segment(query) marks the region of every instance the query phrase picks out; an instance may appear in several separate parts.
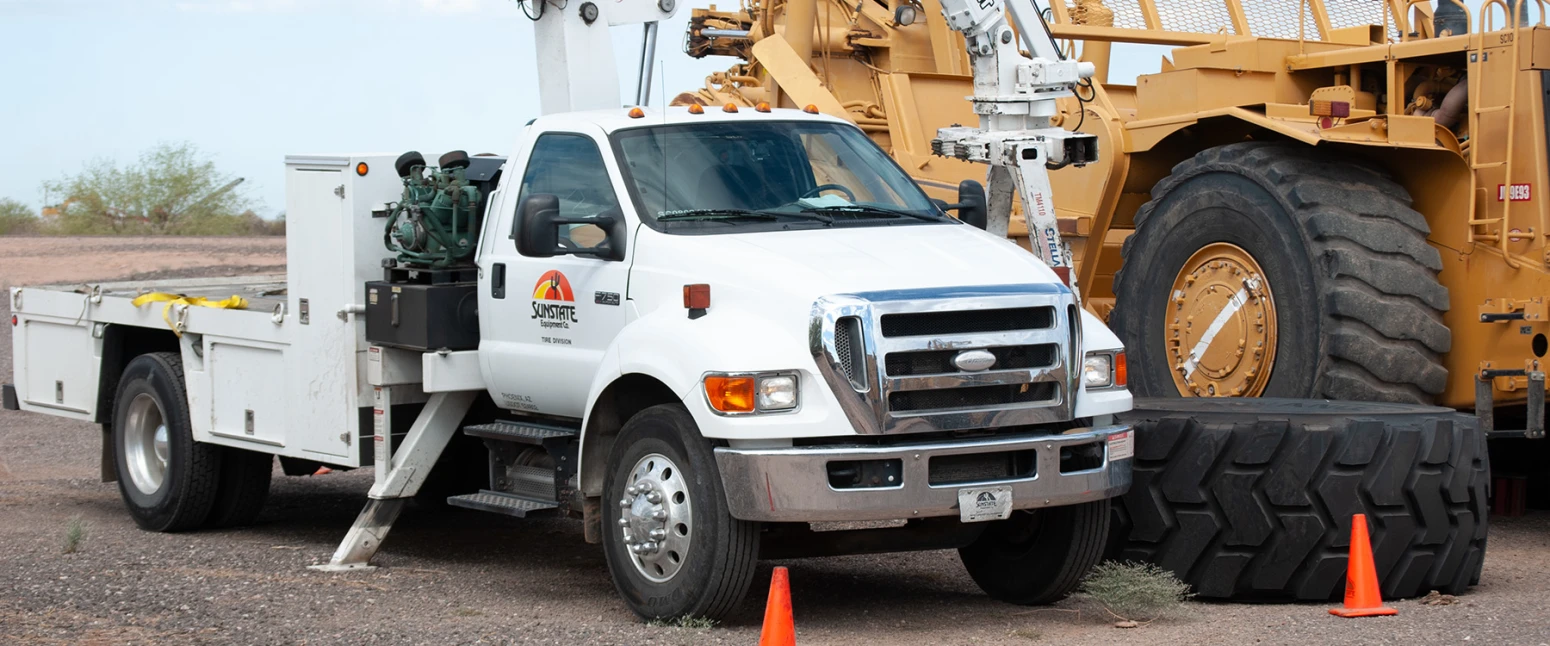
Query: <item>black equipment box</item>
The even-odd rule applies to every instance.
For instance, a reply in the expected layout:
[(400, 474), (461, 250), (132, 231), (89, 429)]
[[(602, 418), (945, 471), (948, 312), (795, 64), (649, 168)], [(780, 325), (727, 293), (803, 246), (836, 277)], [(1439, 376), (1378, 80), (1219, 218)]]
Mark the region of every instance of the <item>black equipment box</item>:
[(463, 282), (447, 284), (425, 284), (379, 281), (366, 282), (366, 338), (371, 343), (419, 351), (456, 350), (476, 350), (479, 343), (477, 303), (477, 282)]

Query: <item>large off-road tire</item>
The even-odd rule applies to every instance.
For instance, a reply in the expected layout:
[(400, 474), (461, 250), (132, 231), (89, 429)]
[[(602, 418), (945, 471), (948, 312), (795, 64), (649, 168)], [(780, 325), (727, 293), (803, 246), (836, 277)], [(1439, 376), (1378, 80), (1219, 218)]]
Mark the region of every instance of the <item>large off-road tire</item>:
[(223, 528), (251, 525), (261, 512), (267, 500), (270, 489), (274, 457), (269, 454), (228, 447), (221, 447), (220, 473), (215, 502), (204, 524), (206, 528)]
[[(704, 617), (719, 621), (738, 609), (752, 581), (759, 550), (760, 524), (731, 517), (711, 445), (701, 436), (691, 415), (681, 404), (652, 406), (636, 414), (625, 424), (612, 449), (604, 482), (604, 551), (615, 586), (629, 608), (643, 618)], [(641, 554), (631, 550), (647, 541), (657, 548)], [(630, 525), (621, 525), (620, 519), (628, 516)], [(651, 537), (652, 529), (663, 533)]]
[(1047, 509), (1015, 512), (1006, 520), (996, 521), (972, 543), (959, 549), (960, 557), (974, 581), (992, 598), (1022, 605), (1039, 605), (1057, 602), (1072, 593), (1091, 569), (1104, 556), (1104, 546), (1109, 534), (1110, 500)]
[(1149, 561), (1175, 573), (1204, 598), (1251, 600), (1322, 600), (1339, 598), (1344, 592), (1352, 514), (1367, 514), (1377, 570), (1384, 598), (1418, 597), (1434, 589), (1457, 595), (1479, 579), (1486, 545), (1488, 464), (1484, 438), (1473, 417), (1442, 408), (1370, 402), (1264, 399), (1168, 399), (1142, 399), (1123, 419), (1135, 426), (1134, 486), (1120, 500), (1108, 553), (1110, 559)]
[(207, 519), (215, 502), (220, 481), (221, 448), (216, 446), (197, 442), (193, 439), (181, 360), (176, 353), (154, 353), (138, 356), (128, 364), (119, 383), (114, 408), (114, 452), (121, 495), (134, 520), (142, 529), (164, 532), (182, 531), (198, 527)]
[(1441, 316), (1449, 308), (1448, 291), (1436, 279), (1442, 266), (1439, 252), (1427, 244), (1428, 222), (1411, 207), (1408, 192), (1375, 166), (1294, 144), (1247, 141), (1208, 149), (1177, 165), (1135, 215), (1136, 230), (1123, 245), (1124, 264), (1115, 277), (1116, 306), (1110, 323), (1126, 345), (1130, 357), (1132, 390), (1142, 396), (1256, 396), (1431, 403), (1449, 378), (1439, 356), (1451, 348), (1451, 335)]

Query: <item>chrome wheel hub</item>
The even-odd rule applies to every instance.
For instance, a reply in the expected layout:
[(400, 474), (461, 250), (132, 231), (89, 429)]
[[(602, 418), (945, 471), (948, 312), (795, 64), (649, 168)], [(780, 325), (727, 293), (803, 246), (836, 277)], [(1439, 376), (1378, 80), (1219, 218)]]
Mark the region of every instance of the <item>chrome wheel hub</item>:
[(137, 490), (150, 496), (159, 490), (165, 477), (170, 456), (169, 431), (160, 407), (150, 394), (139, 394), (130, 403), (125, 420), (124, 437), (125, 460), (130, 481)]
[(631, 470), (623, 496), (619, 502), (621, 511), (618, 523), (623, 541), (637, 570), (650, 581), (661, 583), (670, 580), (681, 568), (689, 553), (693, 531), (692, 510), (686, 481), (676, 464), (662, 454), (650, 454), (641, 458)]

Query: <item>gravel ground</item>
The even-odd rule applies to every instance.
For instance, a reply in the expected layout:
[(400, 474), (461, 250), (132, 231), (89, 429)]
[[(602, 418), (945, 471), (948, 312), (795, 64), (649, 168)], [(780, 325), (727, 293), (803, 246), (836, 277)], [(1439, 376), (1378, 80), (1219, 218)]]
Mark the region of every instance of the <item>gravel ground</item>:
[[(73, 644), (334, 644), (532, 643), (537, 644), (756, 644), (770, 563), (764, 566), (742, 614), (712, 629), (651, 626), (636, 621), (615, 597), (600, 548), (583, 543), (578, 521), (520, 520), (484, 514), (405, 511), (370, 573), (324, 574), (304, 567), (326, 561), (364, 501), (371, 470), (302, 478), (276, 477), (270, 504), (255, 528), (180, 534), (142, 533), (123, 512), (115, 485), (97, 482), (98, 430), (92, 425), (39, 415), (0, 412), (0, 643)], [(1396, 601), (1400, 616), (1348, 621), (1327, 615), (1326, 605), (1245, 605), (1190, 603), (1182, 616), (1127, 630), (1112, 628), (1101, 611), (1076, 599), (1038, 610), (1000, 604), (983, 598), (950, 551), (781, 562), (790, 567), (798, 635), (802, 644), (1527, 644), (1550, 643), (1550, 515), (1538, 513), (1525, 518), (1495, 520), (1481, 585), (1449, 606)], [(176, 276), (273, 270), (283, 263), (283, 245), (273, 240), (210, 239), (170, 240), (0, 238), (0, 285), (105, 280), (135, 275)], [(71, 519), (81, 519), (88, 531), (77, 552), (62, 553)], [(10, 381), (10, 327), (0, 325), (0, 381)]]

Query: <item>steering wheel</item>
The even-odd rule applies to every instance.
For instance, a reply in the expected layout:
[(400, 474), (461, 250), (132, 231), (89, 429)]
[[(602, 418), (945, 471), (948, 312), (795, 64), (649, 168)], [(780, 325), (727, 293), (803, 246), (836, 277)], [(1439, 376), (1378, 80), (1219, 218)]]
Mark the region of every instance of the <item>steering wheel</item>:
[(810, 198), (819, 196), (823, 191), (834, 190), (844, 193), (849, 201), (856, 202), (856, 197), (853, 191), (842, 185), (830, 183), (817, 186), (803, 194), (800, 199)]

